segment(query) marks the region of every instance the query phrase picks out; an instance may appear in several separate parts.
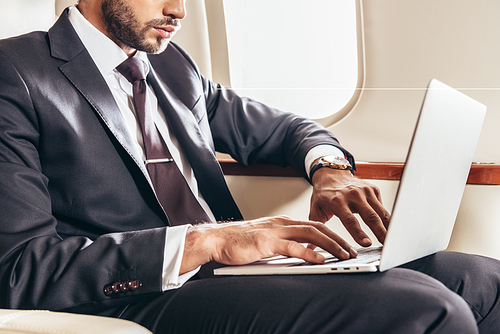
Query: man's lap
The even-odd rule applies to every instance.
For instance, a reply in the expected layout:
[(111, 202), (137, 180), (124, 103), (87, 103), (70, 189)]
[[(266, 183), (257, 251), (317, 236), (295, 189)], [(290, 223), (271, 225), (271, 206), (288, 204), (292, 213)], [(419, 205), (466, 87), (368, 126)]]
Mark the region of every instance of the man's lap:
[[(460, 326), (456, 331), (464, 334), (466, 326), (473, 326), (473, 317), (466, 303), (452, 291), (463, 294), (468, 304), (472, 305), (477, 321), (483, 321), (485, 328), (493, 322), (498, 302), (492, 296), (497, 296), (499, 266), (496, 260), (454, 253), (442, 252), (441, 253), (383, 273), (361, 274), (225, 277), (190, 281), (179, 289), (167, 292), (154, 300), (129, 306), (121, 317), (138, 322), (155, 331), (202, 333), (267, 333), (319, 333), (323, 332), (350, 333), (362, 332), (368, 329), (373, 333), (425, 332), (431, 325), (437, 330), (441, 326)], [(471, 275), (481, 270), (483, 275)], [(497, 278), (490, 279), (495, 275), (488, 271), (496, 272)], [(477, 286), (486, 286), (486, 292)], [(469, 263), (460, 266), (461, 260)], [(491, 319), (483, 320), (486, 315)]]
[(451, 290), (462, 296), (469, 305), (474, 315), (479, 326), (480, 332), (500, 333), (500, 261), (486, 257), (454, 252), (439, 252), (435, 254), (419, 260), (414, 261), (401, 267), (418, 271), (426, 274), (441, 282)]

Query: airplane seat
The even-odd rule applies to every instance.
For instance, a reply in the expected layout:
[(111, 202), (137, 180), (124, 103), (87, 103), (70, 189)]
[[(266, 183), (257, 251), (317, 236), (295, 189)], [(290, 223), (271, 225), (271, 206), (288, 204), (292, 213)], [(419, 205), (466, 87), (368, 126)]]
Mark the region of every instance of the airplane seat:
[(0, 334), (15, 334), (60, 333), (89, 334), (151, 334), (151, 332), (143, 327), (133, 322), (126, 320), (105, 317), (75, 314), (70, 313), (54, 312), (43, 310), (16, 310), (0, 309)]

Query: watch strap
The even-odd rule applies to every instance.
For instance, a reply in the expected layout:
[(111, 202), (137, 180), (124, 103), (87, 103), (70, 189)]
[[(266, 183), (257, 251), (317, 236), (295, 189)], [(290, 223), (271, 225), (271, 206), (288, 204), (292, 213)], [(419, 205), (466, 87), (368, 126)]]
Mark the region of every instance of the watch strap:
[[(310, 171), (310, 177), (311, 181), (315, 172), (321, 168), (325, 167), (333, 169), (344, 170), (352, 170), (352, 167), (348, 160), (344, 158), (340, 157), (335, 157), (331, 161), (327, 159), (324, 159), (327, 157), (321, 157), (313, 166)], [(333, 161), (334, 159), (339, 161), (339, 163)]]

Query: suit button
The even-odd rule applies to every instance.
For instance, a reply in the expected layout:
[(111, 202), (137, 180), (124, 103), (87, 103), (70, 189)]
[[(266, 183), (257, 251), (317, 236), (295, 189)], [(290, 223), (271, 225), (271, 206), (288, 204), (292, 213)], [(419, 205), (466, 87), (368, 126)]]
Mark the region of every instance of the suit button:
[(143, 285), (142, 284), (139, 280), (135, 279), (135, 280), (130, 281), (130, 290), (134, 291), (138, 289), (138, 288)]
[(120, 285), (120, 290), (121, 292), (125, 292), (129, 290), (130, 286), (129, 285), (129, 281), (124, 281), (126, 282), (121, 282)]
[(111, 285), (106, 285), (104, 288), (104, 294), (107, 296), (111, 296), (109, 295), (113, 294), (113, 290)]
[(113, 292), (113, 293), (117, 293), (121, 291), (120, 288), (120, 282), (116, 282), (111, 285)]

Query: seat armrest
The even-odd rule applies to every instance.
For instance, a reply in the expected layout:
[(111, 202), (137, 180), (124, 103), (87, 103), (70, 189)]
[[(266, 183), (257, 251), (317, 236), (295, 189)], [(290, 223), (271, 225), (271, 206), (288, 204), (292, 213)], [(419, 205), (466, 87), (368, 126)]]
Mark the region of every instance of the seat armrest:
[(126, 320), (104, 317), (38, 310), (29, 311), (23, 310), (14, 310), (0, 309), (0, 334), (12, 333), (13, 334), (55, 333), (68, 334), (151, 334), (151, 332), (143, 327), (133, 322)]

